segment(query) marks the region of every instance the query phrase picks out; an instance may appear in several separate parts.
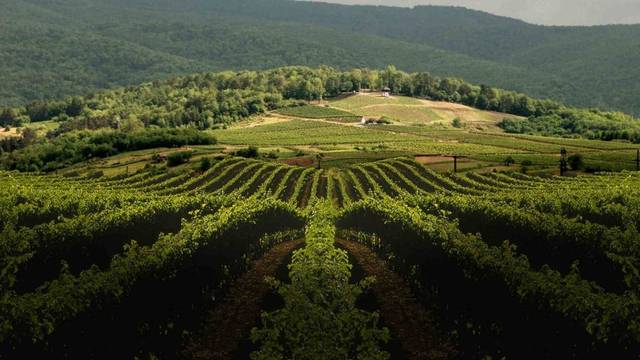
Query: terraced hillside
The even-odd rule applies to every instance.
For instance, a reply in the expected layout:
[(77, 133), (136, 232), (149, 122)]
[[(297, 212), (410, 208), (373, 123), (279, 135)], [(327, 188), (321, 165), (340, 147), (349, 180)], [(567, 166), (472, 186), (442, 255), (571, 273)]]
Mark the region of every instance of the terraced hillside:
[[(3, 229), (0, 239), (0, 350), (3, 358), (43, 357), (96, 358), (133, 357), (227, 359), (286, 357), (309, 358), (324, 351), (329, 358), (342, 357), (431, 359), (496, 357), (519, 358), (589, 358), (605, 356), (632, 358), (640, 349), (640, 301), (638, 297), (640, 246), (640, 175), (628, 172), (571, 178), (543, 178), (514, 173), (439, 174), (407, 158), (396, 158), (341, 168), (315, 169), (229, 156), (216, 160), (208, 171), (143, 171), (127, 177), (97, 179), (1, 172), (0, 223)], [(278, 293), (271, 292), (263, 277), (271, 276)]]

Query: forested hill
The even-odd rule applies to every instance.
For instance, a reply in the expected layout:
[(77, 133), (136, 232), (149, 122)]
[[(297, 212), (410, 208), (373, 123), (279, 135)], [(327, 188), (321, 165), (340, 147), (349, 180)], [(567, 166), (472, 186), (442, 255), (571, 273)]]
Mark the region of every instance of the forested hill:
[(537, 97), (552, 98), (583, 107), (592, 106), (640, 114), (640, 105), (633, 96), (640, 91), (640, 26), (568, 27), (543, 27), (475, 11), (449, 7), (428, 7), (404, 8), (349, 6), (281, 0), (187, 0), (178, 2), (166, 0), (4, 0), (0, 16), (0, 103), (24, 103), (41, 97), (59, 97), (200, 71), (269, 68), (285, 65), (332, 65), (340, 68), (365, 67), (379, 68), (392, 63), (407, 71), (429, 71), (438, 76), (458, 76), (470, 81), (520, 91)]

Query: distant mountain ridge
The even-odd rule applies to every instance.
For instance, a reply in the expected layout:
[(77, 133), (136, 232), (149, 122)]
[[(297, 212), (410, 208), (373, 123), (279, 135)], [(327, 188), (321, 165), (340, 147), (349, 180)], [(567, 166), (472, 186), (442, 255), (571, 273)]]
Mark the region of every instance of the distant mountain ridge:
[(640, 88), (640, 26), (560, 27), (543, 27), (478, 11), (452, 7), (422, 6), (407, 8), (340, 5), (279, 0), (188, 0), (179, 2), (164, 0), (55, 0), (7, 0), (0, 18), (0, 72), (0, 103), (22, 103), (42, 97), (60, 97), (193, 72), (232, 69), (261, 69), (286, 65), (327, 65), (344, 68), (394, 64), (405, 71), (427, 71), (440, 76), (457, 76), (469, 81), (520, 91), (536, 97), (553, 98), (577, 106), (622, 110), (636, 115), (640, 114), (640, 101), (635, 100)]

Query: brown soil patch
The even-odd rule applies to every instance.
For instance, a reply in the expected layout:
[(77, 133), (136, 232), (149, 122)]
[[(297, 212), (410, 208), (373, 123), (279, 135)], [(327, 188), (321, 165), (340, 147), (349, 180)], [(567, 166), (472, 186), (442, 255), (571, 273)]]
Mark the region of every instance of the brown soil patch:
[(189, 344), (185, 351), (191, 358), (204, 360), (221, 359), (232, 359), (233, 353), (240, 343), (248, 334), (252, 327), (258, 323), (263, 299), (271, 290), (270, 286), (265, 282), (265, 277), (274, 276), (288, 255), (302, 243), (301, 241), (290, 241), (275, 246), (260, 259), (256, 261), (254, 267), (235, 281), (232, 285), (228, 295), (222, 303), (216, 306), (208, 318), (203, 337), (197, 341)]
[(446, 162), (453, 162), (454, 159), (452, 157), (442, 156), (415, 156), (415, 161), (421, 164), (430, 164)]
[(252, 117), (247, 120), (243, 121), (234, 124), (229, 128), (233, 129), (248, 128), (252, 128), (261, 126), (291, 121), (292, 117), (285, 116), (283, 115), (270, 113), (270, 114), (263, 116), (258, 116)]
[(295, 158), (285, 159), (283, 162), (288, 165), (294, 166), (309, 167), (315, 164), (315, 160), (311, 157), (297, 157)]
[(368, 276), (375, 276), (376, 280), (372, 287), (380, 305), (380, 312), (384, 322), (400, 342), (410, 359), (430, 360), (435, 359), (447, 359), (452, 357), (456, 352), (454, 348), (450, 343), (443, 341), (435, 326), (431, 316), (426, 310), (413, 296), (410, 289), (404, 280), (397, 274), (389, 269), (383, 261), (372, 251), (364, 245), (352, 241), (337, 240), (338, 244), (352, 254)]

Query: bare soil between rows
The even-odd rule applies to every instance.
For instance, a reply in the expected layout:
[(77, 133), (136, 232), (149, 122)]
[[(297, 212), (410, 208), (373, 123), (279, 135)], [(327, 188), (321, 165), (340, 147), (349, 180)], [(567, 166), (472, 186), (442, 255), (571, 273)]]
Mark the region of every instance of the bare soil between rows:
[(338, 240), (337, 245), (350, 253), (367, 276), (374, 276), (376, 280), (372, 287), (378, 303), (380, 314), (385, 326), (389, 327), (393, 338), (397, 339), (402, 346), (403, 351), (408, 359), (436, 360), (453, 358), (456, 353), (454, 346), (442, 337), (436, 326), (432, 316), (413, 295), (407, 283), (397, 274), (386, 266), (388, 265), (372, 251), (364, 245), (354, 242), (342, 240)]
[[(261, 311), (265, 306), (265, 299), (268, 299), (272, 290), (264, 279), (269, 276), (275, 277), (284, 267), (285, 273), (291, 253), (302, 245), (302, 241), (289, 241), (275, 246), (262, 257), (255, 262), (254, 267), (235, 281), (224, 301), (213, 309), (209, 316), (202, 336), (187, 346), (185, 353), (190, 359), (227, 360), (238, 358), (238, 351), (247, 348), (249, 344), (242, 344), (243, 339), (247, 339), (251, 329), (258, 324)], [(247, 351), (239, 351), (243, 353)]]

